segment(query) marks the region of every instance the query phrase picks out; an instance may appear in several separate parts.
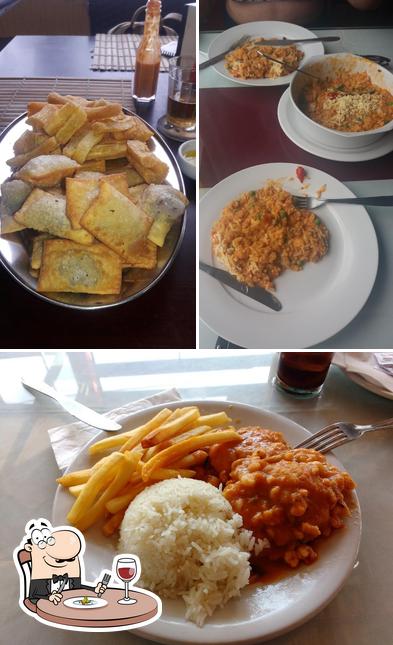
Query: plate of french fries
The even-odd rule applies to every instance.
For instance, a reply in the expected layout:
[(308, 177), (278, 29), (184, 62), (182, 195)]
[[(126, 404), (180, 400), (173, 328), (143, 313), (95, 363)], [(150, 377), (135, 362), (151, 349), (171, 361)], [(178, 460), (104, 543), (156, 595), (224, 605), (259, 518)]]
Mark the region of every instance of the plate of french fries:
[(0, 136), (0, 259), (5, 267), (21, 285), (41, 298), (61, 305), (79, 309), (90, 309), (115, 306), (134, 299), (153, 287), (169, 268), (181, 243), (185, 228), (187, 201), (182, 175), (174, 156), (160, 135), (146, 122), (120, 105), (103, 99), (91, 100), (69, 95), (64, 96), (52, 92), (46, 101), (33, 101), (27, 104), (27, 112), (13, 121)]
[[(57, 479), (59, 486), (55, 495), (52, 517), (53, 525), (73, 524), (84, 533), (87, 547), (84, 555), (87, 576), (96, 577), (116, 553), (121, 521), (130, 502), (145, 488), (165, 479), (176, 477), (195, 477), (197, 467), (205, 461), (211, 445), (233, 441), (237, 436), (237, 428), (256, 425), (283, 433), (290, 445), (295, 445), (311, 434), (298, 424), (280, 415), (247, 405), (226, 401), (176, 401), (137, 412), (126, 421), (118, 434), (100, 433), (88, 443), (64, 474)], [(273, 584), (256, 585), (250, 584), (241, 591), (240, 597), (231, 599), (224, 607), (215, 611), (202, 628), (184, 619), (184, 603), (180, 600), (164, 599), (162, 616), (157, 622), (137, 632), (150, 640), (166, 643), (199, 644), (211, 643), (236, 645), (261, 642), (279, 635), (310, 618), (335, 595), (352, 569), (360, 534), (360, 511), (355, 509), (344, 530), (332, 536), (321, 551), (318, 562), (304, 572), (289, 576)], [(329, 455), (329, 461), (340, 468), (344, 468), (335, 457)]]

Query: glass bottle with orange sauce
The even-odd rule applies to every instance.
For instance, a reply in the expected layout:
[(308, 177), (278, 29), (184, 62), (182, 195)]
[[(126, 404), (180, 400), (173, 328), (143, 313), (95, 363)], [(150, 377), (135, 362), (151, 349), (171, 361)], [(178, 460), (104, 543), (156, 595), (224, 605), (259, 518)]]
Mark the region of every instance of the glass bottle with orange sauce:
[(149, 102), (155, 99), (156, 90), (160, 66), (160, 62), (161, 54), (159, 32), (160, 24), (161, 0), (148, 0), (147, 5), (145, 18), (144, 33), (140, 44), (136, 54), (136, 65), (134, 77), (133, 96), (136, 100), (144, 102)]

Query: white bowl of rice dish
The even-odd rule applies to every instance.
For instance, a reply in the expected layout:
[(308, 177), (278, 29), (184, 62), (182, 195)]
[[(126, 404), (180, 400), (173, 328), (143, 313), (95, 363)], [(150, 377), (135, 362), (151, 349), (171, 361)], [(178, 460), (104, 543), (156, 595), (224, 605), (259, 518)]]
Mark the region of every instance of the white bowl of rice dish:
[(317, 77), (319, 81), (297, 72), (292, 79), (289, 92), (290, 102), (300, 126), (317, 142), (326, 145), (341, 148), (354, 148), (371, 144), (393, 129), (393, 74), (379, 65), (365, 58), (346, 53), (314, 57), (301, 68)]

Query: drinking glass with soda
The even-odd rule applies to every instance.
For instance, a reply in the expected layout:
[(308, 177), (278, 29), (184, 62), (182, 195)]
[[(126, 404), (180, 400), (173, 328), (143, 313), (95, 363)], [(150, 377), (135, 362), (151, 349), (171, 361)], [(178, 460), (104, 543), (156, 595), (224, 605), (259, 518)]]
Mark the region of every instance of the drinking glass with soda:
[(158, 124), (159, 131), (173, 139), (183, 141), (196, 138), (196, 67), (195, 58), (191, 56), (178, 56), (173, 58), (169, 62), (168, 85), (168, 96), (167, 113), (159, 119)]
[(279, 388), (291, 394), (301, 397), (308, 397), (317, 396), (321, 391), (334, 355), (334, 352), (280, 352), (275, 383)]

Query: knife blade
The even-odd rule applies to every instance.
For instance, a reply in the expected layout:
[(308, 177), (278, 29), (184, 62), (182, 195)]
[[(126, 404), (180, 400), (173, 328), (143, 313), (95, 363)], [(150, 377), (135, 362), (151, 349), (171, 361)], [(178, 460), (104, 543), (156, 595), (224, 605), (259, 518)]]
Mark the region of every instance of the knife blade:
[(80, 403), (69, 398), (61, 394), (45, 383), (41, 382), (36, 382), (30, 378), (22, 377), (21, 381), (24, 386), (44, 394), (56, 400), (65, 410), (78, 419), (91, 426), (108, 431), (116, 431), (121, 430), (121, 426), (114, 421), (94, 411)]
[(279, 46), (292, 45), (298, 43), (306, 44), (310, 43), (323, 42), (336, 42), (340, 40), (340, 36), (328, 36), (324, 37), (317, 38), (299, 39), (288, 39), (285, 38), (281, 39), (273, 39), (269, 40), (267, 39), (256, 41), (256, 44), (260, 44), (262, 46)]
[(276, 311), (280, 311), (282, 308), (281, 302), (271, 293), (261, 287), (250, 287), (240, 282), (233, 276), (226, 271), (209, 265), (201, 261), (199, 263), (200, 269), (219, 281), (224, 284), (250, 298), (259, 302)]

